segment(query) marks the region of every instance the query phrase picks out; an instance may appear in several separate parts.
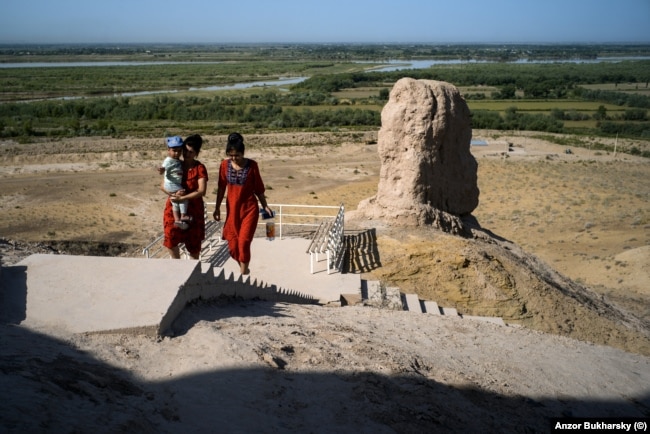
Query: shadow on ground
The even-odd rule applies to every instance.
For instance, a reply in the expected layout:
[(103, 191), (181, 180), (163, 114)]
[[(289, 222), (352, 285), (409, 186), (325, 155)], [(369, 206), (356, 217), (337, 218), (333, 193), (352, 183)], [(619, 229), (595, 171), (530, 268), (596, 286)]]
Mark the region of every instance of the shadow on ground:
[(344, 237), (345, 247), (345, 255), (342, 272), (357, 273), (365, 273), (381, 267), (380, 257), (377, 242), (377, 234), (376, 229), (372, 229), (360, 230), (356, 231), (346, 230)]
[[(76, 350), (62, 341), (15, 326), (3, 324), (0, 328), (0, 369), (2, 373), (0, 392), (0, 431), (9, 432), (135, 432), (328, 432), (356, 433), (411, 432), (548, 432), (552, 417), (647, 417), (650, 406), (650, 396), (618, 402), (544, 398), (534, 399), (522, 396), (507, 396), (473, 387), (454, 387), (431, 380), (420, 372), (416, 363), (405, 367), (400, 375), (384, 375), (361, 368), (354, 372), (335, 370), (326, 366), (315, 372), (291, 372), (292, 359), (302, 350), (298, 347), (285, 348), (276, 356), (275, 367), (266, 367), (261, 359), (260, 367), (214, 370), (174, 377), (158, 382), (142, 381), (131, 373), (107, 364), (87, 353)], [(249, 302), (207, 306), (193, 310), (192, 315), (211, 324), (229, 316), (246, 315), (251, 310)], [(273, 317), (288, 314), (274, 304), (258, 302), (253, 310), (273, 326)], [(251, 351), (264, 351), (251, 341)], [(196, 324), (196, 318), (184, 319)], [(216, 323), (214, 332), (219, 333)]]

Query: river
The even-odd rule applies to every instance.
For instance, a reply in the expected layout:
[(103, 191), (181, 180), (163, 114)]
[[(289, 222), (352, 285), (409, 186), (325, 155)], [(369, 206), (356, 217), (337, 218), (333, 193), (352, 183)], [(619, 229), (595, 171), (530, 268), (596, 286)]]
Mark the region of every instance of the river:
[[(152, 62), (130, 61), (109, 61), (107, 62), (44, 62), (20, 63), (0, 63), (0, 69), (7, 68), (36, 68), (59, 67), (93, 67), (159, 65), (184, 64), (217, 64), (222, 62)], [(376, 68), (368, 69), (373, 72), (387, 72), (403, 70), (428, 68), (435, 65), (464, 64), (497, 63), (493, 61), (451, 59), (453, 60), (399, 60), (395, 59), (383, 62), (365, 61), (360, 61), (356, 63), (377, 64)], [(255, 87), (282, 86), (300, 83), (309, 77), (284, 77), (276, 80), (270, 80), (238, 83), (227, 85), (219, 85), (204, 87), (190, 87), (188, 91), (214, 91), (244, 89)], [(627, 60), (650, 60), (650, 56), (637, 56), (633, 57), (608, 57), (592, 59), (539, 60), (529, 59), (521, 59), (506, 63), (519, 64), (552, 63), (588, 63), (619, 62)], [(113, 95), (127, 97), (171, 93), (177, 93), (179, 90), (161, 90), (158, 91), (127, 92)], [(75, 99), (83, 97), (61, 97), (56, 99)]]
[[(409, 61), (399, 60), (390, 60), (386, 62), (390, 66), (383, 66), (376, 69), (372, 69), (373, 72), (388, 72), (400, 70), (417, 69), (422, 69), (437, 65), (481, 64), (496, 63), (501, 63), (499, 62), (483, 60), (468, 60), (452, 59), (450, 60), (413, 60)], [(582, 64), (580, 63), (593, 64), (607, 62), (620, 62), (628, 60), (650, 60), (650, 56), (637, 56), (633, 57), (601, 57), (594, 59), (573, 59), (551, 60), (521, 59), (502, 63), (517, 64), (542, 64), (565, 63)], [(375, 62), (367, 62), (370, 63), (377, 63)]]

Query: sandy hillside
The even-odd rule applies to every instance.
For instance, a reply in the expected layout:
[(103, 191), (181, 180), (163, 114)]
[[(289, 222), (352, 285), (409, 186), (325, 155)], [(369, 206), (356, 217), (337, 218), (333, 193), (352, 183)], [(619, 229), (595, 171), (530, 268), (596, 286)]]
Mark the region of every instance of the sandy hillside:
[[(646, 159), (573, 147), (568, 155), (564, 146), (554, 145), (530, 135), (504, 136), (488, 131), (474, 131), (474, 137), (487, 140), (488, 146), (472, 146), (472, 150), (479, 163), (480, 203), (474, 214), (482, 229), (539, 257), (549, 267), (585, 286), (646, 321), (650, 321), (649, 247), (650, 243), (650, 165)], [(165, 149), (161, 139), (105, 139), (79, 138), (64, 141), (29, 144), (4, 143), (0, 145), (0, 210), (0, 237), (23, 241), (53, 241), (60, 250), (76, 253), (74, 242), (95, 243), (86, 250), (112, 248), (113, 254), (123, 251), (139, 256), (141, 248), (161, 232), (161, 213), (165, 198), (158, 190), (160, 179), (154, 169), (164, 157)], [(260, 162), (270, 203), (332, 205), (344, 202), (348, 211), (353, 211), (360, 200), (375, 195), (380, 164), (376, 150), (376, 132), (350, 133), (293, 133), (246, 136), (248, 156)], [(527, 300), (516, 300), (498, 308), (462, 291), (472, 277), (467, 275), (468, 267), (458, 267), (468, 258), (461, 250), (473, 250), (468, 240), (433, 236), (426, 231), (390, 231), (379, 222), (355, 222), (349, 219), (347, 229), (375, 227), (382, 266), (356, 270), (385, 283), (459, 309), (463, 314), (496, 314), (512, 322), (535, 326), (529, 312), (518, 314)], [(224, 137), (205, 136), (206, 143), (200, 157), (213, 177), (208, 186), (208, 200), (214, 200), (216, 170), (223, 155)], [(645, 149), (648, 143), (619, 141), (618, 146)], [(543, 312), (535, 318), (549, 318)]]
[[(433, 231), (387, 227), (381, 222), (349, 219), (348, 233), (376, 230), (376, 263), (352, 270), (470, 315), (499, 315), (509, 323), (508, 327), (363, 307), (329, 308), (223, 301), (187, 308), (176, 326), (177, 336), (156, 341), (142, 336), (48, 336), (46, 332), (2, 324), (0, 354), (3, 428), (11, 432), (97, 429), (100, 433), (121, 430), (145, 432), (210, 431), (216, 426), (238, 431), (385, 432), (459, 431), (546, 432), (548, 416), (650, 416), (649, 362), (650, 166), (646, 159), (575, 148), (567, 155), (564, 148), (526, 135), (506, 136), (476, 131), (490, 146), (471, 148), (479, 163), (480, 204), (474, 214), (480, 226), (472, 238), (453, 237)], [(0, 237), (74, 252), (80, 245), (132, 255), (159, 233), (164, 197), (157, 190), (160, 179), (154, 169), (164, 156), (162, 139), (76, 139), (62, 142), (33, 144), (0, 143)], [(247, 155), (260, 163), (270, 203), (346, 204), (351, 216), (359, 201), (375, 194), (379, 170), (374, 133), (250, 135)], [(225, 137), (209, 137), (200, 157), (213, 177), (208, 188), (212, 191)], [(3, 243), (3, 263), (10, 263), (34, 248), (34, 244)]]

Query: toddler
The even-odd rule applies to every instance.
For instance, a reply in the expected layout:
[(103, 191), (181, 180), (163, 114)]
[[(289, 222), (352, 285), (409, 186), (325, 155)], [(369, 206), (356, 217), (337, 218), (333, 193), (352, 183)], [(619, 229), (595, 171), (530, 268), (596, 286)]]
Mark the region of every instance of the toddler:
[[(164, 190), (170, 194), (185, 194), (182, 185), (183, 170), (180, 158), (183, 148), (183, 141), (180, 135), (166, 138), (168, 150), (168, 155), (162, 163), (161, 171), (164, 170)], [(187, 201), (175, 202), (172, 201), (173, 213), (174, 213), (175, 225), (185, 230), (191, 219), (187, 214)]]

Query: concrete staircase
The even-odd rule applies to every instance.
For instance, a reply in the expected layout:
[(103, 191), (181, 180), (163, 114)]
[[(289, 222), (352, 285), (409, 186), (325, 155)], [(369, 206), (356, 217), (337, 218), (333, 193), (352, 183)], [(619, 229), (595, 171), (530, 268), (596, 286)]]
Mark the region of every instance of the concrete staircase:
[[(422, 300), (415, 294), (408, 294), (402, 293), (398, 287), (391, 287), (383, 285), (380, 281), (368, 280), (361, 280), (361, 302), (365, 305), (386, 309), (399, 310), (405, 310), (418, 313), (423, 313), (489, 322), (501, 325), (505, 325), (503, 319), (498, 317), (490, 317), (463, 315), (458, 313), (457, 309), (453, 308), (440, 306), (434, 301)], [(342, 294), (342, 304), (346, 304), (346, 300), (352, 300), (346, 294)]]
[(201, 262), (201, 280), (197, 282), (193, 290), (188, 290), (188, 300), (205, 299), (205, 300), (223, 296), (228, 297), (235, 297), (250, 300), (259, 300), (300, 304), (317, 304), (318, 300), (312, 296), (292, 289), (279, 287), (278, 285), (251, 278), (250, 275), (244, 275), (228, 272), (220, 267), (213, 267), (210, 263)]
[[(175, 320), (188, 303), (225, 297), (299, 304), (340, 305), (361, 303), (382, 308), (487, 320), (504, 324), (500, 318), (469, 317), (460, 315), (453, 309), (439, 308), (436, 303), (419, 300), (415, 294), (404, 294), (396, 287), (385, 287), (379, 281), (362, 281), (357, 273), (310, 274), (302, 240), (295, 240), (305, 263), (300, 269), (305, 276), (298, 276), (298, 269), (288, 273), (286, 265), (267, 268), (260, 261), (259, 268), (265, 281), (229, 271), (226, 267), (207, 262), (161, 259), (34, 254), (9, 267), (2, 267), (2, 279), (0, 295), (0, 320), (12, 324), (23, 324), (38, 330), (65, 330), (72, 333), (105, 333), (118, 331), (159, 335), (167, 334)], [(286, 248), (294, 244), (288, 242), (273, 255), (291, 256)], [(299, 280), (282, 280), (286, 274)]]

